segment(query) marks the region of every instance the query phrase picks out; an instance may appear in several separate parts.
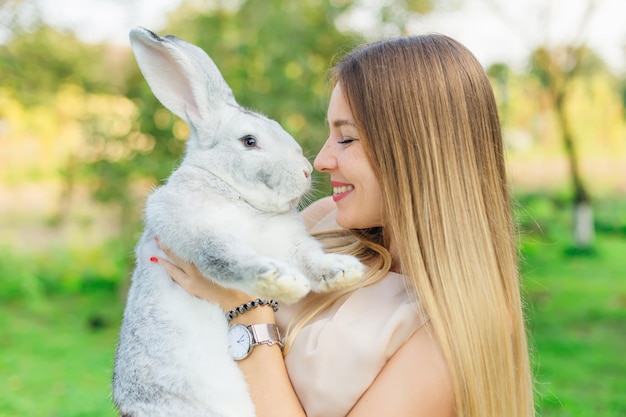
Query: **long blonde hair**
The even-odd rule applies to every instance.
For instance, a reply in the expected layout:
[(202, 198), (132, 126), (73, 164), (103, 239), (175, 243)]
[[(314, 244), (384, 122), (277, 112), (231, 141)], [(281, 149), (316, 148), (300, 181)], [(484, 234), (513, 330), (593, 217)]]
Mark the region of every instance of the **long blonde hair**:
[[(393, 241), (400, 270), (416, 293), (446, 360), (454, 386), (457, 415), (467, 417), (526, 417), (534, 415), (532, 381), (519, 281), (517, 253), (506, 179), (501, 132), (493, 91), (484, 70), (469, 50), (449, 37), (433, 34), (387, 40), (367, 45), (348, 54), (332, 70), (333, 84), (340, 83), (351, 110), (370, 163), (377, 175), (383, 194), (385, 218), (383, 227), (370, 233), (355, 231), (368, 256), (386, 258), (389, 241)], [(390, 262), (380, 262), (379, 266), (388, 271)]]

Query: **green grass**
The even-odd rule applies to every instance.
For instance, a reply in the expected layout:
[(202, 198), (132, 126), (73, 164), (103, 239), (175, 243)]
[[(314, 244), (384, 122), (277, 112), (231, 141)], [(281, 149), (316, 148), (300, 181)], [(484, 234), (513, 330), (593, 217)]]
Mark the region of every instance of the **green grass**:
[(2, 331), (0, 344), (0, 417), (32, 416), (43, 417), (110, 417), (116, 415), (109, 397), (111, 372), (121, 306), (115, 295), (110, 293), (96, 294), (57, 295), (53, 297), (25, 302), (12, 301), (3, 303), (0, 307), (0, 323)]
[[(626, 242), (624, 204), (604, 215), (593, 251), (575, 255), (568, 247), (567, 224), (558, 201), (526, 200), (519, 222), (527, 234), (522, 239), (523, 256), (522, 269), (538, 397), (538, 415), (545, 417), (626, 417)], [(0, 417), (34, 416), (39, 417), (112, 417), (116, 415), (110, 400), (110, 383), (115, 345), (122, 312), (122, 305), (112, 278), (124, 274), (105, 272), (116, 268), (109, 267), (87, 274), (87, 278), (79, 281), (64, 273), (64, 265), (75, 265), (69, 270), (74, 276), (79, 262), (94, 263), (83, 256), (74, 262), (69, 258), (58, 255), (54, 264), (44, 259), (32, 263), (25, 257), (6, 260), (6, 253), (0, 263), (0, 310)], [(127, 267), (120, 255), (117, 270)], [(37, 278), (46, 266), (47, 277)]]
[(524, 268), (525, 286), (529, 303), (528, 313), (534, 351), (539, 408), (542, 416), (559, 417), (571, 417), (596, 416), (611, 417), (626, 416), (626, 333), (626, 238), (614, 236), (604, 236), (596, 243), (596, 249), (592, 254), (576, 256), (568, 255), (564, 244), (534, 243), (528, 252)]

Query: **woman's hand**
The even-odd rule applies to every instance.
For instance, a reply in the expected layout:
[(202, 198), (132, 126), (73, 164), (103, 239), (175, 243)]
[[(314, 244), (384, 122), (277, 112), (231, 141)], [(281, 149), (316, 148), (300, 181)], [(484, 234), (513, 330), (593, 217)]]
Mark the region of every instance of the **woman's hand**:
[[(294, 391), (288, 376), (279, 344), (270, 345), (262, 344), (253, 349), (252, 354), (238, 363), (249, 385), (250, 393), (254, 401), (258, 416), (277, 416), (304, 417), (305, 414)], [(188, 263), (179, 258), (157, 240), (158, 246), (172, 261), (158, 257), (151, 258), (151, 262), (156, 262), (164, 268), (171, 278), (192, 295), (220, 305), (223, 311), (228, 311), (240, 305), (256, 298), (239, 291), (222, 287), (203, 276), (194, 264)], [(265, 305), (259, 308), (255, 308), (232, 319), (231, 324), (275, 323), (274, 311), (269, 306)]]
[(203, 276), (195, 265), (184, 261), (178, 257), (168, 248), (163, 245), (157, 239), (157, 245), (173, 262), (167, 260), (156, 256), (151, 258), (151, 261), (157, 263), (163, 267), (171, 278), (190, 294), (202, 299), (219, 304), (224, 311), (229, 311), (234, 308), (255, 298), (240, 291), (223, 287), (217, 284), (213, 281)]

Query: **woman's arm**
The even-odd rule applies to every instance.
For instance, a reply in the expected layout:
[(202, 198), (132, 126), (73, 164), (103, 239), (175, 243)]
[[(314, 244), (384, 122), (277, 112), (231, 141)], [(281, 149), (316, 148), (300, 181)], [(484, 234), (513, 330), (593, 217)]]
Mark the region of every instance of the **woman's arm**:
[[(255, 347), (249, 356), (238, 362), (248, 384), (251, 396), (255, 405), (257, 417), (274, 416), (279, 417), (283, 416), (290, 417), (305, 416), (305, 413), (297, 397), (289, 379), (281, 349), (277, 344), (270, 346), (263, 344)], [(245, 325), (263, 323), (275, 323), (274, 314), (271, 308), (266, 306), (262, 308), (256, 308), (234, 318), (231, 323)]]
[(367, 390), (349, 413), (348, 417), (370, 417), (384, 415), (398, 417), (454, 417), (454, 397), (451, 379), (443, 356), (436, 341), (432, 335), (428, 323), (419, 329), (390, 359)]
[[(248, 384), (251, 396), (256, 408), (256, 416), (261, 417), (289, 417), (306, 416), (289, 379), (280, 347), (277, 343), (271, 346), (262, 344), (253, 348), (249, 356), (238, 362)], [(196, 267), (179, 259), (166, 248), (161, 247), (165, 252), (176, 264), (171, 263), (164, 259), (158, 257), (158, 262), (177, 283), (190, 293), (205, 300), (218, 303), (224, 311), (228, 311), (235, 307), (252, 300), (254, 298), (239, 291), (224, 288), (203, 277)], [(231, 324), (254, 324), (275, 323), (274, 311), (268, 306), (260, 306), (232, 319)]]

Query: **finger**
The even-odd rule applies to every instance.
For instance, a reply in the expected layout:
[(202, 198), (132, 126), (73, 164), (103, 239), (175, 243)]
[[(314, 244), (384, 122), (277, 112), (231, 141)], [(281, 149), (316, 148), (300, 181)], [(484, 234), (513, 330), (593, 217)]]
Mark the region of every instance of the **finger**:
[(197, 269), (193, 264), (185, 263), (183, 268), (180, 267), (162, 258), (157, 258), (159, 264), (163, 267), (170, 278), (189, 293), (197, 297), (208, 300), (212, 300), (211, 296), (214, 286), (209, 280), (203, 278)]
[(188, 275), (185, 277), (188, 281), (192, 278), (202, 278), (202, 275), (198, 269), (195, 264), (186, 261), (179, 257), (170, 250), (167, 246), (163, 245), (158, 237), (154, 237), (158, 247), (166, 254), (171, 261), (169, 263), (179, 268), (182, 272), (182, 273)]
[(174, 264), (184, 268), (184, 264), (188, 263), (182, 259), (170, 250), (170, 248), (163, 244), (158, 237), (155, 237), (155, 240), (158, 247), (172, 260)]
[(189, 279), (188, 275), (186, 274), (184, 270), (179, 267), (175, 264), (167, 260), (160, 258), (155, 257), (157, 260), (158, 264), (162, 266), (170, 277), (175, 281), (181, 285), (186, 284)]

